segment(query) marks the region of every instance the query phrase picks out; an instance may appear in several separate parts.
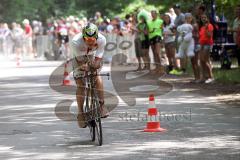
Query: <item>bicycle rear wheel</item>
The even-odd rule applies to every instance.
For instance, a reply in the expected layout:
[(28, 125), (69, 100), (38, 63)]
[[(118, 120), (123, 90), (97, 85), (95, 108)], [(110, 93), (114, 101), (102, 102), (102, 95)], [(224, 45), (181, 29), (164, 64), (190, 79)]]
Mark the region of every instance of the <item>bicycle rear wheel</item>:
[(101, 118), (100, 109), (99, 99), (97, 97), (96, 90), (93, 92), (95, 92), (95, 96), (93, 97), (95, 97), (94, 102), (95, 100), (95, 106), (94, 106), (96, 111), (95, 116), (96, 114), (95, 119), (95, 126), (96, 132), (95, 130), (96, 134), (99, 147), (100, 146), (101, 146), (103, 141), (102, 130)]

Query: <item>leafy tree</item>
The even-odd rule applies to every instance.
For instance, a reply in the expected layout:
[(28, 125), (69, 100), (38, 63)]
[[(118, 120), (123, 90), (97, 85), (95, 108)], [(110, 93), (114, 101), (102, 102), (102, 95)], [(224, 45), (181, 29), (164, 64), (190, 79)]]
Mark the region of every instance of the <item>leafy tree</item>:
[[(117, 15), (119, 15), (123, 17), (127, 14), (133, 12), (139, 8), (145, 8), (146, 10), (150, 10), (154, 8), (158, 10), (163, 13), (167, 11), (173, 4), (178, 3), (182, 6), (182, 11), (187, 11), (194, 8), (197, 3), (206, 2), (211, 2), (208, 0), (106, 0), (102, 1), (96, 0), (1, 0), (0, 7), (0, 21), (9, 22), (15, 21), (20, 22), (25, 18), (27, 18), (31, 20), (36, 19), (43, 21), (49, 18), (54, 17), (59, 17), (71, 15), (84, 16), (88, 17), (93, 17), (96, 11), (100, 11), (102, 14), (107, 16), (111, 18)], [(233, 9), (238, 3), (239, 5), (239, 0), (216, 0), (216, 6), (217, 12), (220, 16), (223, 12), (226, 18), (230, 20), (234, 18), (233, 14)]]

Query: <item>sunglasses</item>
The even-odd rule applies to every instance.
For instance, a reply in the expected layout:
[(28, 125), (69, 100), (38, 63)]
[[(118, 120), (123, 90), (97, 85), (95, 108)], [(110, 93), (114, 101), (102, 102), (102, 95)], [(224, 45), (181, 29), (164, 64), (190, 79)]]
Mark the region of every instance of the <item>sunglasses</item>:
[(84, 37), (84, 41), (91, 44), (96, 42), (96, 38), (94, 37)]

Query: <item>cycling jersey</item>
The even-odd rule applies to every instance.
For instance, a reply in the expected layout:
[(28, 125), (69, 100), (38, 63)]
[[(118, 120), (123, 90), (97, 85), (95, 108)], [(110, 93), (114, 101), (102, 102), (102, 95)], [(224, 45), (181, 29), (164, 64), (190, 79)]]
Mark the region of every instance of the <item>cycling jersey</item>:
[(72, 49), (72, 55), (75, 57), (80, 57), (86, 55), (93, 55), (98, 58), (102, 58), (104, 53), (104, 49), (106, 44), (106, 38), (100, 33), (98, 33), (98, 37), (96, 45), (92, 48), (90, 49), (86, 44), (84, 41), (83, 37), (81, 33), (79, 33), (73, 37), (71, 45)]

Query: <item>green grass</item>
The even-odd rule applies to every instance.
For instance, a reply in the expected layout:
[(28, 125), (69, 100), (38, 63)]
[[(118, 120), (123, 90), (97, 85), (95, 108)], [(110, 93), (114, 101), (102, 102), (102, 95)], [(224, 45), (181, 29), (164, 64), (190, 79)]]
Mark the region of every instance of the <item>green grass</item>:
[(216, 69), (213, 69), (214, 78), (219, 82), (224, 83), (240, 83), (240, 68), (234, 68), (229, 70), (225, 70), (218, 68), (214, 68)]
[[(214, 66), (213, 70), (214, 78), (215, 78), (217, 82), (223, 83), (234, 84), (239, 83), (240, 85), (240, 70), (239, 66), (238, 68), (233, 68), (229, 70), (227, 70), (219, 68), (220, 67), (220, 63), (219, 66)], [(194, 75), (193, 74), (191, 63), (192, 62), (188, 61), (187, 69), (187, 73), (190, 75)], [(236, 63), (238, 62), (234, 63), (234, 64), (238, 64)]]
[[(214, 67), (213, 70), (214, 77), (217, 82), (228, 84), (238, 84), (236, 83), (240, 84), (240, 67), (236, 68), (234, 68), (228, 70), (219, 68), (220, 66), (220, 62), (216, 63), (212, 66)], [(190, 60), (188, 59), (187, 67), (186, 70), (189, 75), (193, 75), (192, 66)], [(237, 66), (237, 61), (235, 60), (236, 61), (232, 61), (235, 67)], [(233, 65), (231, 66), (233, 67)]]

